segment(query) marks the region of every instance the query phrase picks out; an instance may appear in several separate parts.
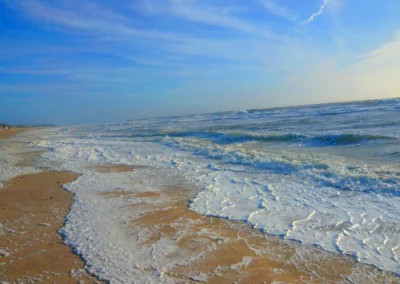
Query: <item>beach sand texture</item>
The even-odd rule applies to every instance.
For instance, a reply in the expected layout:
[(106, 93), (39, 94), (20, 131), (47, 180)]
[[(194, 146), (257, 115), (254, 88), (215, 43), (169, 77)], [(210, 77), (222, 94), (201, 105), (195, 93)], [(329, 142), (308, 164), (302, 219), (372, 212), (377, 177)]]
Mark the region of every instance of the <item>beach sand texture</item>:
[[(134, 239), (139, 232), (146, 231), (148, 236), (142, 246), (154, 246), (162, 238), (177, 243), (181, 250), (180, 255), (170, 255), (171, 260), (177, 257), (189, 258), (194, 255), (201, 256), (182, 265), (176, 266), (164, 273), (179, 283), (200, 283), (207, 278), (207, 283), (274, 283), (342, 283), (345, 275), (363, 272), (365, 283), (384, 282), (395, 278), (370, 266), (357, 263), (351, 257), (332, 253), (328, 253), (309, 247), (305, 249), (299, 244), (293, 243), (289, 245), (277, 237), (268, 236), (247, 224), (213, 217), (206, 217), (189, 210), (190, 190), (184, 187), (170, 186), (156, 192), (128, 192), (119, 190), (103, 192), (103, 198), (124, 198), (128, 196), (137, 199), (161, 199), (163, 203), (138, 202), (120, 210), (139, 210), (147, 212), (129, 223), (127, 233)], [(78, 174), (66, 172), (50, 172), (46, 171), (36, 174), (22, 175), (7, 182), (0, 192), (0, 218), (2, 225), (0, 232), (0, 249), (3, 254), (0, 258), (0, 281), (42, 283), (96, 283), (96, 279), (85, 272), (83, 260), (72, 252), (71, 248), (65, 245), (58, 231), (63, 225), (73, 200), (70, 192), (63, 190), (61, 186), (76, 179)], [(103, 174), (136, 170), (133, 166), (116, 165), (112, 166), (102, 165), (95, 168)], [(32, 159), (41, 152), (28, 152), (25, 163), (32, 164)]]
[(0, 129), (0, 139), (3, 139), (11, 135), (16, 134), (18, 133), (27, 130), (24, 128), (14, 128), (12, 129), (7, 130), (3, 129)]
[(208, 283), (343, 283), (344, 275), (360, 274), (362, 270), (365, 276), (358, 279), (364, 283), (377, 283), (389, 281), (391, 277), (369, 266), (355, 262), (350, 256), (324, 252), (310, 247), (305, 249), (299, 244), (293, 243), (289, 245), (277, 237), (268, 236), (244, 223), (213, 217), (203, 216), (188, 209), (189, 190), (182, 187), (167, 187), (160, 192), (151, 192), (139, 193), (118, 191), (105, 193), (103, 198), (122, 198), (131, 197), (153, 199), (161, 198), (166, 201), (155, 206), (152, 202), (142, 203), (140, 202), (124, 210), (132, 210), (139, 209), (143, 211), (150, 210), (129, 224), (133, 239), (137, 233), (147, 231), (147, 240), (141, 245), (157, 247), (157, 242), (167, 240), (171, 242), (177, 242), (181, 250), (179, 255), (168, 255), (171, 259), (201, 255), (202, 256), (185, 264), (175, 267), (166, 273), (170, 277), (184, 283), (195, 283), (202, 282), (206, 278)]
[[(87, 274), (84, 268), (84, 263), (82, 259), (72, 252), (71, 248), (65, 245), (58, 231), (63, 225), (70, 206), (72, 202), (72, 194), (60, 187), (64, 184), (73, 181), (78, 175), (74, 173), (64, 172), (43, 172), (39, 173), (19, 176), (7, 182), (4, 188), (0, 190), (0, 281), (12, 283), (77, 283), (81, 281), (86, 281), (80, 283), (95, 283), (97, 279)], [(43, 151), (27, 152), (21, 165), (33, 164), (34, 159)], [(22, 131), (22, 129), (0, 130), (0, 137), (4, 138)]]
[(92, 284), (96, 279), (85, 273), (83, 261), (73, 253), (70, 247), (66, 246), (57, 232), (60, 227), (62, 227), (72, 201), (72, 194), (62, 189), (60, 185), (73, 181), (78, 174), (63, 172), (44, 172), (42, 173), (20, 176), (6, 183), (6, 187), (0, 191), (0, 219), (4, 227), (4, 235), (0, 237), (0, 246), (7, 256), (0, 257), (0, 280), (9, 282), (58, 283), (76, 283), (80, 280), (85, 280)]

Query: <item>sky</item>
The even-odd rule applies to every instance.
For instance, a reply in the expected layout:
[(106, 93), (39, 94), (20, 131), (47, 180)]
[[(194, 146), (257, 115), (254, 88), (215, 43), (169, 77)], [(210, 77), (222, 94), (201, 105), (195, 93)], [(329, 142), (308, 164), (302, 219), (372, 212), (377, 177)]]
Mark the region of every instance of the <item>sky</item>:
[(137, 118), (248, 109), (316, 103), (396, 97), (400, 95), (400, 0), (121, 0), (117, 1), (99, 0), (0, 0), (0, 122), (15, 124), (36, 124), (51, 123), (62, 125), (114, 122)]

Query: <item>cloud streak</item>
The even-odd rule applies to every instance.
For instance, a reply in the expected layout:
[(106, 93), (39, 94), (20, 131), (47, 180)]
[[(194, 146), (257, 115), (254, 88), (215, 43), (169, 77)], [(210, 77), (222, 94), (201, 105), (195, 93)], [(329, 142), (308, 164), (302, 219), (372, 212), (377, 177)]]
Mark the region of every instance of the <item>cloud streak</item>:
[(324, 0), (323, 4), (321, 5), (319, 10), (304, 21), (303, 22), (302, 24), (308, 24), (312, 22), (315, 18), (322, 14), (322, 13), (328, 4), (329, 0)]
[(277, 4), (277, 3), (271, 0), (258, 0), (267, 11), (269, 13), (274, 15), (288, 20), (293, 21), (297, 20), (298, 17), (290, 10)]
[[(231, 0), (142, 0), (117, 1), (96, 0), (0, 0), (7, 15), (0, 44), (0, 99), (6, 95), (34, 97), (42, 94), (49, 98), (53, 94), (66, 102), (69, 95), (93, 101), (100, 97), (109, 99), (112, 103), (119, 100), (131, 108), (126, 115), (130, 119), (133, 112), (154, 115), (178, 114), (175, 107), (168, 108), (165, 104), (191, 107), (190, 112), (213, 111), (217, 108), (204, 99), (204, 94), (214, 98), (214, 103), (227, 109), (239, 107), (254, 108), (264, 103), (293, 104), (295, 93), (296, 103), (335, 100), (340, 97), (351, 99), (375, 92), (378, 96), (381, 88), (388, 97), (400, 89), (396, 76), (400, 71), (400, 35), (388, 42), (381, 42), (385, 37), (384, 32), (399, 25), (375, 21), (375, 31), (360, 32), (360, 21), (368, 18), (370, 11), (358, 10), (356, 3), (345, 3), (346, 14), (332, 21), (313, 21), (322, 14), (338, 12), (342, 0), (313, 0), (306, 3), (318, 3), (311, 15), (309, 4), (294, 0), (257, 0), (253, 1)], [(347, 44), (345, 52), (335, 46), (339, 38)], [(147, 101), (143, 108), (134, 108), (137, 101)], [(357, 11), (362, 17), (347, 17)], [(339, 30), (338, 25), (346, 27), (346, 33)], [(160, 114), (153, 110), (156, 104), (161, 110)], [(399, 19), (393, 15), (393, 23)]]
[[(206, 1), (202, 1), (188, 0), (184, 1), (180, 0), (139, 0), (133, 4), (133, 9), (145, 15), (155, 15), (166, 16), (177, 20), (186, 21), (190, 24), (196, 24), (204, 28), (208, 26), (208, 30), (215, 30), (217, 27), (221, 32), (223, 29), (233, 31), (243, 35), (247, 34), (266, 35), (270, 36), (273, 34), (269, 29), (266, 33), (265, 28), (260, 28), (260, 23), (257, 24), (245, 18), (239, 17), (233, 14), (236, 11), (241, 11), (246, 10), (242, 7), (238, 6), (231, 6), (210, 4)], [(290, 11), (273, 3), (271, 0), (265, 0), (265, 5), (273, 14), (277, 14), (282, 17), (290, 18), (294, 17)]]
[(253, 27), (247, 23), (239, 19), (226, 15), (214, 8), (191, 3), (191, 1), (185, 1), (174, 0), (170, 1), (172, 5), (171, 10), (174, 15), (195, 22), (212, 25), (215, 25), (240, 31), (249, 32), (253, 32)]
[(123, 38), (129, 39), (136, 38), (147, 38), (161, 40), (166, 40), (177, 41), (186, 38), (173, 33), (162, 32), (137, 28), (133, 26), (128, 18), (110, 11), (105, 7), (96, 5), (90, 2), (83, 1), (79, 6), (90, 7), (87, 11), (91, 11), (91, 13), (86, 12), (85, 9), (78, 10), (73, 6), (51, 5), (44, 2), (22, 0), (22, 1), (15, 3), (9, 5), (20, 11), (31, 18), (46, 23), (53, 23), (65, 27), (85, 32), (89, 32), (91, 37), (102, 37), (107, 36), (120, 39)]

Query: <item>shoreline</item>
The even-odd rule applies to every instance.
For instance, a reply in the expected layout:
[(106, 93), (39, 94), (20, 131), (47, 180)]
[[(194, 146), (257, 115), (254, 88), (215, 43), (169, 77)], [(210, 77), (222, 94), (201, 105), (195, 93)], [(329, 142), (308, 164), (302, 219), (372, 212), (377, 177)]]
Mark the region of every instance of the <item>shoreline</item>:
[(5, 188), (0, 190), (0, 214), (3, 226), (4, 235), (0, 237), (0, 247), (6, 255), (1, 257), (0, 280), (10, 282), (22, 282), (26, 281), (66, 283), (82, 280), (91, 280), (93, 284), (96, 279), (85, 273), (83, 260), (73, 252), (69, 246), (65, 245), (58, 231), (63, 225), (70, 206), (72, 202), (72, 194), (61, 188), (62, 184), (70, 182), (77, 178), (79, 174), (63, 172), (43, 172), (35, 174), (31, 174), (19, 176), (7, 182)]
[[(189, 202), (190, 190), (184, 187), (172, 186), (159, 191), (133, 192), (118, 191), (112, 192), (104, 192), (104, 198), (125, 199), (130, 197), (137, 199), (137, 203), (128, 206), (127, 210), (139, 209), (145, 213), (129, 222), (127, 232), (133, 235), (146, 231), (148, 236), (140, 242), (140, 246), (157, 247), (161, 241), (176, 242), (180, 250), (179, 254), (194, 255), (201, 255), (200, 258), (172, 267), (169, 271), (164, 273), (177, 281), (182, 280), (186, 283), (205, 282), (212, 284), (225, 283), (271, 283), (275, 281), (282, 283), (316, 283), (324, 282), (343, 283), (343, 275), (351, 276), (352, 274), (365, 273), (364, 277), (358, 274), (359, 283), (374, 283), (387, 280), (391, 273), (367, 264), (358, 263), (352, 256), (324, 251), (315, 247), (304, 245), (296, 241), (284, 240), (277, 236), (266, 234), (244, 222), (209, 216), (201, 215), (189, 209)], [(146, 204), (141, 201), (146, 199), (154, 200)], [(172, 259), (178, 256), (174, 253), (168, 256)], [(165, 201), (157, 204), (156, 199), (161, 199)]]
[[(291, 283), (301, 283), (305, 280), (315, 283), (322, 280), (336, 282), (343, 281), (343, 275), (349, 276), (355, 271), (365, 273), (364, 283), (372, 283), (370, 276), (376, 281), (390, 279), (394, 282), (399, 278), (391, 278), (390, 273), (355, 261), (351, 256), (335, 253), (330, 253), (294, 242), (283, 240), (276, 236), (267, 235), (243, 222), (201, 215), (189, 209), (190, 190), (185, 187), (176, 186), (160, 187), (160, 191), (135, 191), (135, 186), (143, 187), (142, 181), (132, 179), (132, 192), (116, 188), (99, 189), (91, 192), (104, 199), (128, 199), (133, 201), (131, 205), (120, 209), (127, 212), (145, 212), (135, 218), (131, 219), (120, 233), (125, 236), (136, 239), (140, 232), (146, 231), (148, 236), (139, 243), (145, 247), (156, 247), (159, 242), (167, 240), (180, 248), (179, 254), (201, 256), (193, 260), (187, 261), (162, 272), (178, 283), (223, 283), (259, 283), (277, 281), (287, 281)], [(5, 222), (7, 239), (0, 234), (0, 249), (7, 248), (8, 257), (0, 257), (0, 281), (34, 281), (40, 279), (50, 282), (65, 283), (82, 280), (101, 283), (92, 276), (88, 275), (84, 269), (85, 264), (83, 259), (66, 244), (57, 231), (64, 225), (71, 206), (73, 193), (61, 188), (62, 184), (73, 182), (80, 174), (69, 172), (45, 172), (23, 175), (5, 182), (5, 187), (0, 190), (0, 216), (3, 223), (7, 215), (9, 222)], [(111, 165), (96, 165), (94, 170), (101, 175), (138, 171), (141, 166)], [(28, 152), (22, 163), (34, 164), (35, 152)], [(175, 253), (166, 257), (173, 259), (180, 256)], [(28, 257), (35, 258), (35, 267), (31, 263)], [(33, 193), (37, 193), (36, 200), (32, 200)], [(44, 152), (37, 150), (37, 155)], [(58, 261), (61, 256), (62, 266)], [(39, 252), (33, 256), (33, 251)], [(15, 206), (10, 208), (4, 206)]]
[[(347, 283), (395, 283), (399, 279), (390, 272), (381, 270), (370, 265), (357, 262), (352, 256), (327, 251), (295, 241), (284, 240), (278, 236), (268, 235), (244, 222), (197, 214), (189, 208), (190, 198), (193, 193), (186, 185), (162, 185), (146, 187), (146, 179), (141, 179), (139, 174), (131, 174), (140, 170), (141, 166), (103, 165), (101, 176), (96, 175), (96, 187), (88, 188), (85, 182), (84, 198), (77, 192), (79, 203), (86, 204), (91, 201), (102, 206), (102, 211), (106, 212), (116, 220), (116, 227), (110, 227), (111, 231), (118, 229), (118, 236), (126, 241), (121, 243), (111, 237), (108, 241), (111, 247), (132, 247), (140, 248), (140, 252), (128, 250), (130, 255), (123, 259), (136, 269), (131, 269), (121, 262), (118, 268), (130, 275), (125, 280), (141, 276), (148, 276), (149, 272), (160, 273), (174, 283), (274, 283)], [(76, 247), (79, 253), (93, 261), (92, 254), (85, 249), (85, 239), (73, 233), (67, 235), (67, 242)], [(120, 180), (123, 176), (116, 173), (126, 173), (129, 177), (129, 185), (120, 187), (109, 181), (117, 176)], [(102, 272), (105, 278), (115, 276), (114, 271)], [(71, 185), (70, 189), (74, 191), (81, 186), (79, 182)], [(100, 234), (99, 242), (108, 236), (98, 231), (94, 234)], [(93, 272), (102, 266), (93, 266)], [(105, 247), (100, 245), (98, 248), (101, 252)], [(113, 204), (113, 208), (107, 208), (107, 204)], [(84, 210), (81, 206), (74, 211)], [(121, 216), (131, 216), (127, 220)], [(70, 222), (68, 228), (75, 227)], [(144, 258), (137, 260), (136, 255)], [(120, 218), (115, 215), (117, 209)], [(146, 261), (152, 260), (151, 265)], [(149, 166), (145, 170), (152, 170)], [(93, 238), (93, 243), (98, 242)]]
[[(84, 261), (67, 246), (60, 235), (59, 230), (64, 224), (71, 205), (73, 201), (73, 194), (63, 189), (62, 185), (71, 182), (77, 178), (79, 174), (67, 172), (42, 171), (38, 173), (20, 175), (3, 183), (4, 187), (0, 189), (0, 283), (11, 283), (96, 283), (103, 283), (87, 273), (84, 267)], [(31, 163), (42, 151), (35, 151), (28, 154), (21, 163)], [(0, 132), (2, 139), (28, 129), (18, 129), (14, 131), (8, 130)]]

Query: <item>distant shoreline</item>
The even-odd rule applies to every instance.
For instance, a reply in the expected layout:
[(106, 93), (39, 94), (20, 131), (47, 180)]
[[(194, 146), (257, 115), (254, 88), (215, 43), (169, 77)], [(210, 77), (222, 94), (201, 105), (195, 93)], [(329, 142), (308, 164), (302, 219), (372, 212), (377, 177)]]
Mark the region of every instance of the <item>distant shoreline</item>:
[(24, 128), (20, 127), (22, 128), (14, 128), (8, 129), (0, 128), (0, 139), (3, 139), (14, 134), (31, 129), (32, 128)]

